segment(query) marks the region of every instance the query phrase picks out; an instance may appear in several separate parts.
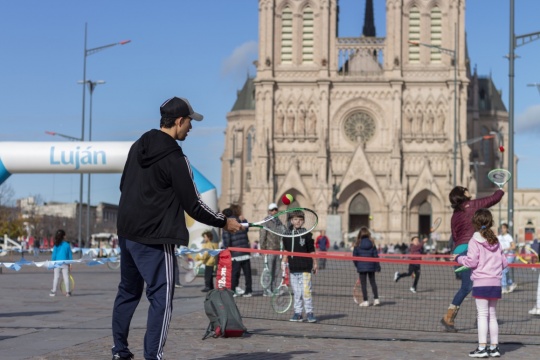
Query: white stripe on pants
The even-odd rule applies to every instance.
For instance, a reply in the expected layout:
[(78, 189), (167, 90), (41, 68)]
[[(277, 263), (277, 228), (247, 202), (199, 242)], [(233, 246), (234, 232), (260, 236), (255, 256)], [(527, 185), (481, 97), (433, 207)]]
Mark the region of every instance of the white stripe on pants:
[(294, 312), (297, 314), (302, 314), (303, 307), (305, 309), (305, 313), (312, 313), (313, 309), (311, 275), (308, 271), (303, 273), (290, 273), (290, 279), (291, 285), (293, 289), (294, 295)]
[(496, 311), (497, 299), (475, 299), (477, 308), (478, 316), (478, 344), (487, 344), (487, 340), (488, 328), (489, 326), (489, 331), (491, 343), (490, 344), (494, 345), (498, 344), (498, 327)]

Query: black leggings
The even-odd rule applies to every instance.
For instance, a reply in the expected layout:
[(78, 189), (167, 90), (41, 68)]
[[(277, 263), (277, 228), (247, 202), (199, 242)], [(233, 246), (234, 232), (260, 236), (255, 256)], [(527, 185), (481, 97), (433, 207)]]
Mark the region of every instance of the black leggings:
[(375, 272), (360, 272), (359, 275), (359, 279), (360, 279), (363, 298), (364, 302), (368, 300), (367, 291), (367, 283), (366, 278), (369, 277), (369, 282), (370, 282), (374, 298), (374, 299), (378, 299), (378, 292), (377, 285), (375, 279)]
[(411, 276), (414, 272), (414, 278), (413, 287), (416, 291), (417, 286), (420, 276), (420, 265), (416, 264), (410, 264), (407, 273), (399, 273), (398, 276), (398, 280), (403, 277)]

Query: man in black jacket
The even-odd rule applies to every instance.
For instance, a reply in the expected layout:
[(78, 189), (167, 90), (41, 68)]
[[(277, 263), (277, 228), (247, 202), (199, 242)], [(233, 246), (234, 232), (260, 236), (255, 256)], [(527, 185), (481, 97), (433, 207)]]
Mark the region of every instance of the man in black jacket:
[(144, 359), (162, 359), (172, 312), (172, 302), (175, 288), (174, 279), (176, 261), (174, 261), (174, 246), (187, 246), (189, 242), (189, 233), (186, 226), (184, 212), (196, 220), (211, 226), (223, 228), (228, 231), (234, 233), (243, 227), (234, 219), (228, 219), (222, 214), (215, 212), (202, 201), (195, 185), (189, 161), (175, 140), (185, 140), (191, 127), (191, 120), (201, 121), (204, 117), (193, 110), (187, 99), (174, 97), (164, 102), (160, 108), (161, 117), (160, 130), (149, 130), (131, 146), (120, 183), (121, 196), (119, 206), (117, 227), (122, 258), (121, 265), (121, 278), (113, 309), (112, 328), (114, 345), (112, 349), (113, 360), (132, 359), (133, 355), (128, 348), (128, 335), (131, 320), (142, 295), (145, 282), (147, 297), (150, 303), (147, 321), (147, 327), (144, 343)]

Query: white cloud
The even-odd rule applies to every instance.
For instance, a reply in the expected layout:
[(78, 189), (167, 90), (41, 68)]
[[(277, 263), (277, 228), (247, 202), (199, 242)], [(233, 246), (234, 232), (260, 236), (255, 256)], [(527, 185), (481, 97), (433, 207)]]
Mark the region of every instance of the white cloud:
[(258, 56), (258, 45), (256, 41), (250, 41), (245, 43), (234, 49), (231, 55), (223, 61), (222, 68), (222, 75), (227, 76), (231, 75), (235, 77), (239, 75), (245, 77), (248, 71), (253, 65), (253, 61), (257, 60)]
[(521, 134), (530, 133), (540, 133), (540, 105), (536, 105), (527, 108), (524, 112), (516, 116), (515, 129), (516, 133), (523, 133)]

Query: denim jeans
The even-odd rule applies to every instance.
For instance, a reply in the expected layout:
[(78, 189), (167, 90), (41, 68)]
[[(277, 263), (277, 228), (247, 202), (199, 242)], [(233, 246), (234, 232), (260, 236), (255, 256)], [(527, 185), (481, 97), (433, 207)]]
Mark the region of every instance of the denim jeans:
[(470, 280), (471, 274), (471, 270), (469, 269), (456, 274), (461, 279), (461, 286), (451, 303), (456, 306), (460, 306), (463, 301), (472, 290), (473, 283), (471, 279)]

